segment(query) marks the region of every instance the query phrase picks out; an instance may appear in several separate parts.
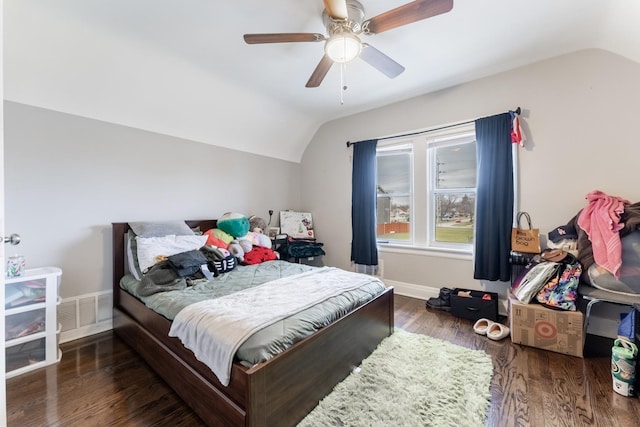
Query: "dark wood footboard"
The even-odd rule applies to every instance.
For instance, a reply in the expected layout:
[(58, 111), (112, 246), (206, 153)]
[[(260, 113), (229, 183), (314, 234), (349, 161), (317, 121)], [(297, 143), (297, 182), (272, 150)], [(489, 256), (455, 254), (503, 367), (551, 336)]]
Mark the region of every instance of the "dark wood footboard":
[[(149, 309), (141, 302), (119, 287), (119, 280), (124, 274), (124, 235), (128, 229), (128, 224), (114, 224), (114, 329), (117, 335), (132, 347), (209, 426), (292, 426), (299, 422), (325, 396), (373, 351), (381, 340), (394, 332), (393, 289), (389, 288), (383, 294), (310, 336), (268, 361), (249, 368), (237, 363), (233, 364), (230, 384), (226, 387), (222, 385), (208, 367), (196, 359), (191, 351), (185, 348), (177, 338), (168, 337), (171, 321)], [(198, 222), (188, 222), (193, 226)]]

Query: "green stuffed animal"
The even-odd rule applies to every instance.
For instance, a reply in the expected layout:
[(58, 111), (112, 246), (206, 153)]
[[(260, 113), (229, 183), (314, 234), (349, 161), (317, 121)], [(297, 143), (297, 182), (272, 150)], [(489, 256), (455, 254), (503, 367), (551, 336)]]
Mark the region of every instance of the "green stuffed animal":
[(225, 213), (222, 217), (217, 220), (217, 228), (236, 238), (244, 237), (248, 232), (250, 228), (250, 224), (248, 218), (241, 214), (228, 212), (230, 213)]

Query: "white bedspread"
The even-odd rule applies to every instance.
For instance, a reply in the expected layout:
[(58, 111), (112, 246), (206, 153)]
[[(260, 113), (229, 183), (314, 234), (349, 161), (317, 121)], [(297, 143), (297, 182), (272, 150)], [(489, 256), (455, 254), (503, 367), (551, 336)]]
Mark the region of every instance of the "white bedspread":
[(169, 335), (180, 339), (185, 346), (193, 352), (197, 359), (208, 365), (224, 386), (229, 385), (231, 369), (235, 353), (242, 343), (258, 330), (341, 293), (353, 290), (378, 279), (370, 276), (330, 267), (326, 267), (265, 283), (259, 286), (222, 297), (191, 304), (180, 311), (173, 321)]

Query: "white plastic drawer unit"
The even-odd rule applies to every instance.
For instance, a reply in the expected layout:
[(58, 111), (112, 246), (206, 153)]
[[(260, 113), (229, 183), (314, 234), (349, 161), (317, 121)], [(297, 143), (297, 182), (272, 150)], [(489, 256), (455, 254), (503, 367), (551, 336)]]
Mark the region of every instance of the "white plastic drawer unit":
[(59, 361), (61, 356), (57, 342), (57, 306), (59, 302), (59, 289), (62, 273), (61, 269), (54, 267), (45, 267), (25, 270), (24, 274), (18, 277), (5, 279), (5, 341), (6, 377), (9, 378)]

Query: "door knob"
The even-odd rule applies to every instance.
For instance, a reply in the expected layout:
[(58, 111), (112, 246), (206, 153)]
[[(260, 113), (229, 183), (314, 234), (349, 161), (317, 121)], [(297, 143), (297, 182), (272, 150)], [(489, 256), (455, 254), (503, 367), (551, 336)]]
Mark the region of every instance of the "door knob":
[(4, 239), (4, 243), (9, 243), (13, 245), (16, 245), (20, 243), (21, 239), (20, 235), (14, 233), (7, 237), (5, 235)]

